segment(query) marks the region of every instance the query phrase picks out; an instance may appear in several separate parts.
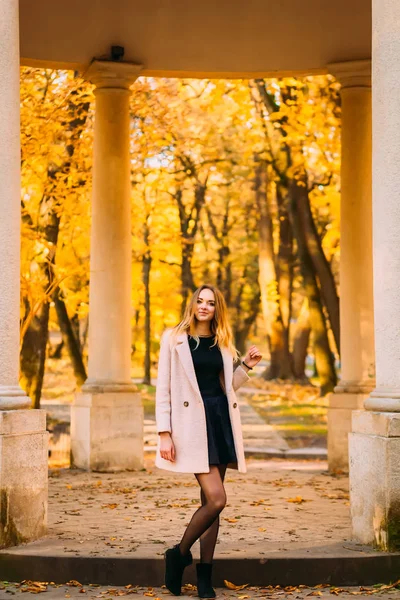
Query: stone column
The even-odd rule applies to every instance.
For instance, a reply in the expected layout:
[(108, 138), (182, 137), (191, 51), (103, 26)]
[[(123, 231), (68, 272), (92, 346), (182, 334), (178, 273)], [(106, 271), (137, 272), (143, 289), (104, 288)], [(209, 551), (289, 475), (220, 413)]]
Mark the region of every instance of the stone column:
[(138, 76), (141, 68), (137, 65), (107, 61), (94, 61), (85, 75), (95, 86), (95, 115), (90, 279), (89, 350), (88, 378), (75, 399), (71, 415), (71, 458), (74, 465), (86, 469), (110, 471), (143, 467), (143, 413), (140, 396), (131, 381), (131, 294), (132, 290), (131, 267), (131, 200), (130, 169), (130, 125), (129, 110), (130, 86)]
[(19, 386), (19, 343), (20, 285), (20, 181), (19, 48), (18, 0), (0, 0), (0, 212), (0, 384), (0, 547), (8, 546), (35, 539), (46, 533), (47, 517), (47, 485), (48, 437), (45, 410), (28, 410), (31, 402)]
[(341, 380), (330, 398), (328, 413), (328, 460), (330, 469), (348, 470), (348, 435), (351, 430), (351, 415), (353, 410), (362, 408), (364, 401), (375, 385), (375, 368), (373, 318), (372, 232), (372, 125), (371, 92), (371, 61), (365, 60), (332, 64), (328, 68), (341, 84), (342, 120), (341, 199), (341, 247), (340, 280), (341, 356)]
[(356, 538), (365, 543), (372, 543), (383, 549), (400, 549), (400, 543), (400, 187), (400, 4), (395, 0), (373, 0), (373, 70), (372, 74), (373, 134), (373, 239), (376, 370), (376, 388), (365, 402), (366, 411), (356, 411), (353, 415), (353, 431), (349, 441), (350, 463), (350, 493), (353, 533)]

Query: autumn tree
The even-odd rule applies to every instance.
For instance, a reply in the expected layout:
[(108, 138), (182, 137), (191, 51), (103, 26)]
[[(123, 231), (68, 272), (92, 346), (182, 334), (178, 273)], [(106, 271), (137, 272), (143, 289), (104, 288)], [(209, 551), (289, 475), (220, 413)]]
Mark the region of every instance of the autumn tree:
[(64, 282), (74, 274), (56, 266), (56, 257), (59, 246), (65, 244), (65, 238), (60, 240), (61, 229), (65, 227), (65, 234), (71, 235), (72, 210), (81, 199), (81, 190), (86, 181), (84, 166), (86, 147), (82, 139), (90, 106), (90, 88), (70, 74), (54, 71), (23, 69), (21, 81), (22, 178), (22, 214), (23, 236), (26, 242), (23, 246), (22, 281), (23, 300), (21, 354), (21, 384), (31, 398), (35, 407), (39, 407), (45, 364), (51, 303), (54, 303), (64, 341), (69, 353), (78, 382), (82, 384), (86, 376), (80, 345), (66, 307), (64, 293), (68, 286)]

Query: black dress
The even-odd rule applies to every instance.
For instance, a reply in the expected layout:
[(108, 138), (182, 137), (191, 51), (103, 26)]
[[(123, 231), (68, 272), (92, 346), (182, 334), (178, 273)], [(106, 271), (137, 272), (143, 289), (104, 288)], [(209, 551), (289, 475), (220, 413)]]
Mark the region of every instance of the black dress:
[(221, 386), (219, 376), (223, 368), (223, 361), (219, 346), (213, 345), (215, 340), (214, 336), (206, 337), (201, 337), (198, 347), (195, 339), (189, 336), (189, 344), (199, 387), (204, 404), (207, 428), (209, 465), (226, 464), (237, 461), (229, 413), (228, 400)]

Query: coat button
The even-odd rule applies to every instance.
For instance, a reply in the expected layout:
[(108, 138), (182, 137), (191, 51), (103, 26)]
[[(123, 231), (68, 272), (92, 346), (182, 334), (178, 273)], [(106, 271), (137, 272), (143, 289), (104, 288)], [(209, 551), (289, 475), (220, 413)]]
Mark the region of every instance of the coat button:
[(235, 403), (237, 402), (233, 403), (233, 408), (236, 408), (237, 407), (237, 403)]
[(185, 401), (184, 404), (185, 407), (188, 407), (189, 406), (189, 402), (187, 401)]

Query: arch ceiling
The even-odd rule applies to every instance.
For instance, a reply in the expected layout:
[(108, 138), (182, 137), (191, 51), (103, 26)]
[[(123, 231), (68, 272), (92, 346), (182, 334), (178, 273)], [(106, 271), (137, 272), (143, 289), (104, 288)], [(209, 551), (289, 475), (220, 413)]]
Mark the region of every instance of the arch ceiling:
[(369, 58), (371, 54), (371, 4), (370, 0), (106, 0), (20, 0), (20, 36), (22, 64), (84, 70), (92, 58), (108, 58), (111, 45), (122, 45), (125, 49), (124, 60), (142, 64), (144, 76), (246, 77), (324, 72), (328, 63)]

